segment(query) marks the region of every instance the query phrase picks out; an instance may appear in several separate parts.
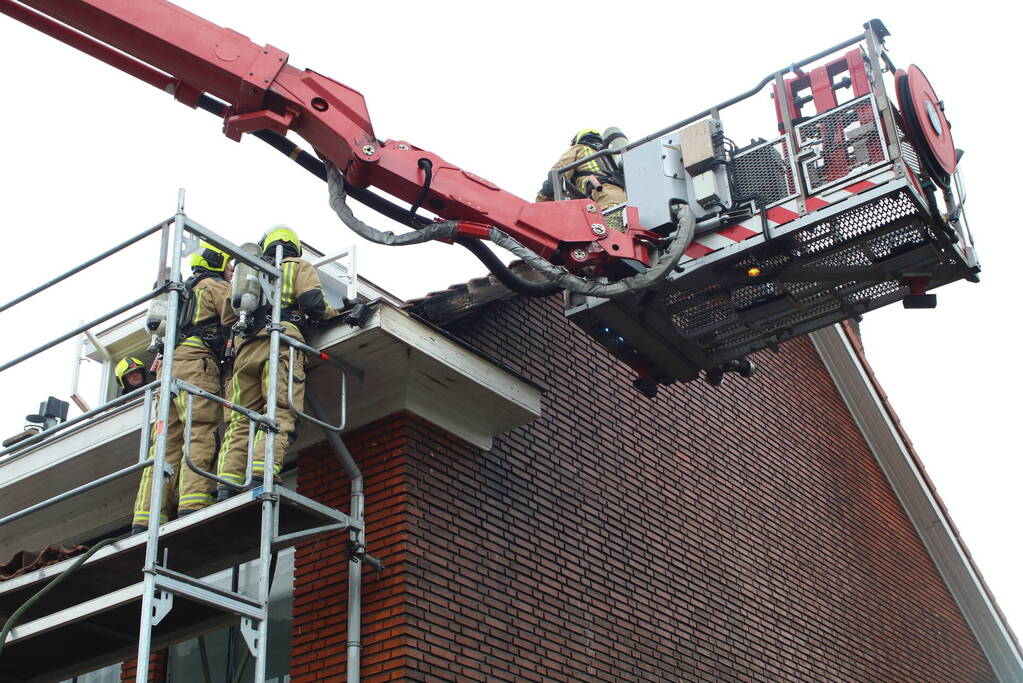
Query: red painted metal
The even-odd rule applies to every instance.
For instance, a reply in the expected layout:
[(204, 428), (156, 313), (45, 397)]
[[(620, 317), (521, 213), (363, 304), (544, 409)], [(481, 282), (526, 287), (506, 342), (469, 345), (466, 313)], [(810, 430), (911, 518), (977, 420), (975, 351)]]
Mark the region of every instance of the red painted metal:
[[(904, 74), (908, 80), (909, 102), (903, 102), (900, 97), (900, 107), (907, 116), (911, 112), (916, 118), (918, 126), (929, 149), (932, 159), (948, 174), (954, 173), (957, 163), (955, 146), (951, 135), (949, 123), (945, 117), (940, 100), (923, 72), (915, 65), (911, 64)], [(927, 110), (934, 114), (934, 122), (938, 124), (936, 129)], [(897, 77), (903, 77), (901, 69)]]
[(901, 284), (909, 286), (911, 295), (916, 296), (926, 295), (927, 287), (931, 279), (927, 277), (910, 277), (901, 281)]
[(266, 109), (255, 112), (228, 116), (224, 125), (224, 132), (227, 137), (235, 141), (240, 141), (242, 134), (259, 130), (268, 129), (283, 135), (287, 132), (296, 116), (296, 112), (288, 111), (282, 116)]
[(806, 207), (808, 211), (816, 211), (825, 207), (830, 204), (826, 201), (816, 196), (812, 196), (806, 198)]
[(855, 194), (871, 189), (876, 186), (876, 183), (867, 180), (863, 180), (844, 187), (843, 189), (850, 193)]
[[(779, 98), (775, 87), (775, 106), (779, 124), (779, 130), (783, 130), (780, 99), (784, 99), (793, 120), (797, 122), (812, 115), (803, 113), (803, 109), (811, 100), (814, 106), (813, 116), (818, 116), (839, 106), (837, 92), (846, 86), (840, 77), (847, 74), (853, 100), (870, 93), (870, 83), (867, 74), (867, 63), (861, 50), (857, 48), (847, 52), (840, 57), (808, 71), (785, 78), (784, 94)], [(822, 125), (823, 145), (823, 168), (828, 181), (837, 181), (848, 175), (852, 168), (851, 161), (845, 151), (847, 143), (844, 123), (824, 121)], [(872, 124), (874, 119), (872, 107), (868, 101), (855, 106), (858, 120), (863, 124)], [(883, 152), (879, 146), (870, 148), (870, 164), (878, 163), (883, 160)], [(809, 100), (799, 94), (808, 89), (811, 93)]]
[(490, 226), (484, 224), (467, 221), (459, 221), (457, 228), (458, 236), (480, 239), (489, 239)]
[(779, 124), (779, 130), (783, 130), (783, 118), (781, 114), (780, 102), (784, 100), (794, 121), (804, 118), (803, 108), (808, 102), (798, 103), (801, 98), (800, 93), (809, 89), (815, 110), (814, 115), (818, 115), (838, 106), (837, 93), (841, 81), (838, 77), (848, 72), (853, 99), (870, 93), (870, 84), (866, 69), (866, 63), (861, 49), (857, 48), (847, 52), (838, 58), (807, 72), (799, 72), (784, 79), (784, 92), (780, 97), (775, 86), (774, 90), (776, 114)]
[[(659, 238), (640, 227), (634, 213), (625, 233), (607, 229), (601, 213), (587, 209), (593, 203), (583, 200), (534, 204), (504, 191), (484, 179), (409, 144), (390, 140), (382, 143), (375, 136), (363, 96), (355, 90), (311, 70), (300, 70), (287, 64), (288, 54), (270, 45), (259, 46), (237, 32), (216, 25), (163, 0), (0, 0), (0, 10), (155, 86), (173, 93), (176, 98), (194, 107), (203, 91), (229, 103), (224, 129), (227, 136), (238, 141), (243, 133), (266, 128), (282, 133), (291, 130), (309, 142), (319, 155), (333, 162), (353, 185), (364, 187), (371, 185), (410, 203), (420, 195), (422, 184), (420, 158), (433, 162), (433, 179), (424, 207), (444, 218), (496, 226), (549, 260), (559, 260), (559, 254), (575, 247), (584, 247), (588, 256), (582, 261), (565, 260), (568, 267), (600, 270), (622, 258), (650, 264), (650, 240)], [(26, 5), (55, 18), (59, 24), (28, 9)]]
[(772, 222), (778, 224), (782, 224), (790, 222), (798, 218), (799, 214), (789, 209), (779, 206), (775, 206), (767, 210), (767, 218)]
[(73, 46), (82, 51), (161, 90), (173, 92), (178, 83), (176, 79), (84, 35), (50, 18), (12, 0), (0, 0), (0, 11), (25, 24), (60, 41)]

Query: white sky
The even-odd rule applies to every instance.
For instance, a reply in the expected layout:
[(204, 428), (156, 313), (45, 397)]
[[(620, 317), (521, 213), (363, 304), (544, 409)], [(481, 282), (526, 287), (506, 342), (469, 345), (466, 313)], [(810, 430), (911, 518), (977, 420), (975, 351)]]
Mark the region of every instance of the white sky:
[[(968, 212), (984, 268), (981, 285), (958, 283), (940, 290), (937, 311), (907, 311), (895, 306), (867, 315), (862, 327), (867, 353), (974, 557), (1017, 633), (1023, 626), (1019, 484), (1023, 470), (1017, 427), (1021, 373), (1013, 342), (1019, 301), (1014, 274), (1023, 244), (1016, 214), (1019, 94), (1010, 70), (1018, 16), (999, 3), (821, 3), (788, 7), (774, 3), (588, 3), (301, 2), (183, 0), (180, 4), (209, 20), (289, 52), (292, 66), (313, 68), (363, 92), (379, 138), (406, 139), (529, 199), (577, 129), (618, 125), (635, 139), (748, 89), (767, 73), (856, 34), (864, 20), (879, 15), (894, 35), (887, 41), (897, 65), (921, 65), (945, 103), (957, 146), (967, 150), (962, 167), (969, 191)], [(215, 117), (177, 105), (169, 96), (2, 16), (0, 42), (5, 48), (0, 129), (5, 130), (0, 177), (7, 266), (0, 271), (0, 300), (5, 301), (173, 213), (177, 187), (186, 187), (189, 216), (236, 242), (253, 240), (270, 224), (288, 222), (310, 243), (327, 252), (355, 241), (327, 207), (325, 186), (253, 138), (234, 143), (222, 136)], [(156, 245), (152, 242), (118, 260), (99, 277), (83, 275), (61, 290), (3, 314), (0, 361), (5, 361), (88, 318), (142, 294), (154, 277)], [(359, 241), (359, 272), (402, 297), (414, 297), (482, 274), (479, 262), (458, 248), (435, 244), (393, 250)], [(12, 433), (47, 394), (65, 395), (72, 350), (66, 344), (35, 365), (7, 371), (0, 386), (0, 433)], [(773, 114), (764, 94), (759, 130), (726, 132), (734, 138), (773, 134)], [(355, 205), (365, 221), (384, 221)]]

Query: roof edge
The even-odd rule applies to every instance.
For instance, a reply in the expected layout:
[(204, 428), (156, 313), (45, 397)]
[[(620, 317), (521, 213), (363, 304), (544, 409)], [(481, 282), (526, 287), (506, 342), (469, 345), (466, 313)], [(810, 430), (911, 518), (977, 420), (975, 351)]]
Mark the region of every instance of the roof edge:
[(810, 334), (810, 338), (846, 405), (897, 496), (995, 673), (1001, 681), (1023, 681), (1023, 650), (953, 523), (879, 382), (866, 360), (862, 344), (855, 333), (844, 325), (834, 325)]

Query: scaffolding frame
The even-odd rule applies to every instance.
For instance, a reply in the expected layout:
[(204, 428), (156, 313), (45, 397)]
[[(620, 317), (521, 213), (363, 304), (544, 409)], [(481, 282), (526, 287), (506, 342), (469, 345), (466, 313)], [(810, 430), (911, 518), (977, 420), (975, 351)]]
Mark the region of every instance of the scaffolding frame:
[[(160, 558), (162, 524), (149, 524), (146, 532), (141, 582), (93, 599), (88, 599), (11, 629), (8, 644), (82, 620), (97, 610), (108, 609), (142, 597), (137, 650), (137, 683), (147, 682), (154, 628), (172, 611), (175, 596), (231, 614), (239, 620), (239, 631), (255, 661), (255, 683), (264, 683), (266, 677), (270, 592), (275, 551), (312, 535), (349, 529), (348, 682), (359, 680), (361, 641), (361, 560), (381, 569), (380, 561), (365, 552), (363, 479), (360, 471), (338, 434), (344, 429), (347, 373), (360, 371), (282, 333), (281, 314), (283, 247), (277, 247), (273, 265), (253, 256), (185, 215), (183, 189), (178, 192), (175, 216), (160, 222), (0, 307), (0, 313), (156, 233), (161, 232), (157, 285), (150, 293), (80, 326), (0, 366), (1, 372), (157, 297), (167, 295), (165, 345), (160, 378), (1, 451), (0, 458), (50, 439), (66, 430), (143, 397), (143, 409), (138, 462), (0, 519), (1, 526), (90, 490), (150, 467), (165, 476), (153, 476), (149, 501), (150, 519), (159, 520), (164, 496), (164, 477), (177, 475), (166, 461), (167, 429), (153, 429), (152, 404), (156, 390), (163, 392), (157, 406), (156, 425), (168, 424), (173, 397), (184, 391), (187, 395), (182, 459), (180, 466), (238, 492), (244, 491), (258, 501), (260, 526), (256, 563), (257, 593), (255, 599), (213, 585), (198, 578), (171, 569), (167, 549)], [(182, 257), (197, 247), (198, 240), (207, 241), (257, 270), (270, 305), (266, 413), (256, 413), (173, 376), (180, 296), (185, 288), (180, 272)], [(279, 367), (282, 341), (293, 364), (296, 351), (315, 354), (341, 369), (341, 425), (329, 424), (316, 397), (311, 392), (306, 398), (315, 417), (296, 410), (290, 376), (287, 389), (287, 404), (300, 417), (320, 426), (351, 480), (352, 492), (350, 515), (281, 488), (275, 481), (274, 448), (279, 427), (276, 418)], [(239, 485), (197, 467), (190, 458), (191, 412), (195, 396), (219, 403), (249, 420), (249, 437), (245, 480)], [(284, 534), (277, 533), (282, 501), (319, 520)], [(256, 428), (265, 430), (262, 481), (252, 481)], [(234, 504), (210, 506), (195, 516), (198, 524), (229, 513), (249, 502), (235, 500)], [(110, 561), (120, 550), (137, 549), (140, 543), (129, 538), (96, 554), (89, 562)], [(43, 579), (54, 574), (56, 570), (39, 572)], [(354, 290), (354, 272), (348, 286)], [(179, 525), (187, 529), (191, 521)]]

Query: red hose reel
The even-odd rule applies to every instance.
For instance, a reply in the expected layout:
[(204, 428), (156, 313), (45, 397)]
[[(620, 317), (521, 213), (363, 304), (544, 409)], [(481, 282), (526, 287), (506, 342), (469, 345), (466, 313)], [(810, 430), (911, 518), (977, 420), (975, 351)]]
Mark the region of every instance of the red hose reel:
[(916, 65), (910, 65), (907, 70), (899, 69), (895, 75), (896, 91), (906, 133), (919, 155), (924, 170), (941, 188), (949, 188), (951, 174), (956, 170), (957, 154), (951, 135), (950, 126), (944, 114), (944, 104), (937, 96), (925, 75)]

